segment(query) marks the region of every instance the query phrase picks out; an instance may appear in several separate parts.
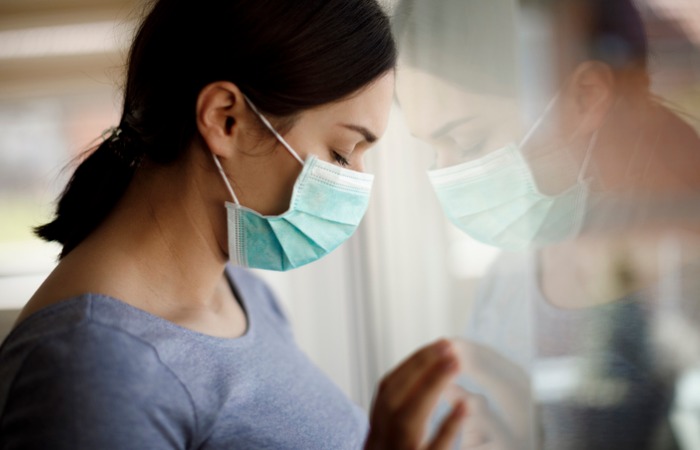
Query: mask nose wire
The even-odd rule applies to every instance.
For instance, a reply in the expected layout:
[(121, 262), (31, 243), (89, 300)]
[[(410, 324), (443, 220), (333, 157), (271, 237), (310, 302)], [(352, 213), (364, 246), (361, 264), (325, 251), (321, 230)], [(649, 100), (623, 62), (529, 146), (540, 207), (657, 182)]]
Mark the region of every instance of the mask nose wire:
[(250, 100), (247, 96), (243, 95), (246, 101), (251, 108), (261, 120), (265, 125), (273, 134), (276, 138), (288, 151), (303, 167), (304, 165), (304, 161), (290, 145), (286, 141), (275, 129), (265, 116), (264, 116)]

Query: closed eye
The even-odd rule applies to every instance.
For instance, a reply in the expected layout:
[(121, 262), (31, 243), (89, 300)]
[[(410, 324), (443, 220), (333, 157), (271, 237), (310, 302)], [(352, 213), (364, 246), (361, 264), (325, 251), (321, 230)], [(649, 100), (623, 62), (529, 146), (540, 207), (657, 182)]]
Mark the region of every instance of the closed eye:
[(346, 167), (350, 165), (349, 161), (347, 159), (337, 152), (333, 150), (331, 150), (333, 157), (337, 163), (343, 167)]

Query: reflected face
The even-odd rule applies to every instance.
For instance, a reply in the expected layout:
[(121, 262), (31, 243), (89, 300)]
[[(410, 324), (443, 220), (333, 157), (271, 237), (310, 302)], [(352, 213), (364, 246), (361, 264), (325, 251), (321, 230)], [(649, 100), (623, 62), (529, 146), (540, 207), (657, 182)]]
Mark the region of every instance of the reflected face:
[(517, 101), (511, 98), (468, 91), (431, 74), (409, 67), (403, 67), (397, 75), (397, 95), (411, 132), (416, 137), (432, 145), (436, 152), (437, 167), (444, 167), (461, 163), (477, 158), (517, 140), (521, 132), (521, 124)]
[[(477, 159), (511, 144), (522, 144), (527, 131), (532, 130), (527, 143), (521, 149), (540, 191), (546, 194), (557, 194), (575, 184), (591, 134), (569, 131), (580, 126), (581, 121), (561, 103), (575, 107), (575, 99), (567, 98), (566, 102), (554, 102), (550, 111), (541, 117), (542, 121), (535, 127), (530, 123), (526, 128), (521, 115), (520, 105), (515, 98), (470, 92), (439, 77), (413, 68), (402, 68), (397, 77), (397, 91), (400, 103), (412, 134), (431, 145), (436, 153), (436, 168), (444, 168)], [(578, 137), (581, 142), (574, 142), (571, 136)]]

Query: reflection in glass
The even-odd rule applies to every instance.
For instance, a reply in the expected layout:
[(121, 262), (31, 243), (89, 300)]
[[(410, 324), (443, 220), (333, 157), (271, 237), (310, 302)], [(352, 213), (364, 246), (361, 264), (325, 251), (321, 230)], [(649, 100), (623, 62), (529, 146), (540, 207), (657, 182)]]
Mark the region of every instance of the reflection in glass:
[(481, 283), (460, 344), (465, 370), (452, 396), (467, 396), (474, 405), (460, 447), (566, 449), (688, 449), (700, 446), (700, 281), (700, 142), (696, 117), (700, 117), (700, 10), (689, 2), (670, 0), (403, 0), (396, 11), (396, 31), (402, 56), (398, 79), (398, 98), (412, 133), (432, 146), (437, 159), (429, 176), (445, 214), (464, 234), (503, 251)]

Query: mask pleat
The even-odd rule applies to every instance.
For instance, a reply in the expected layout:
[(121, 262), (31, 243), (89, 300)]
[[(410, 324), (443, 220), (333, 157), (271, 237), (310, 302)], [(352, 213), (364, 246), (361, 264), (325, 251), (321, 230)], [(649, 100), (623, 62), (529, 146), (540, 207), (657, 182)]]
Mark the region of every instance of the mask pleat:
[[(439, 199), (446, 211), (450, 211), (454, 216), (462, 216), (482, 213), (512, 202), (519, 197), (524, 197), (531, 192), (527, 179), (515, 171), (510, 170), (496, 175), (487, 183), (467, 182), (449, 189), (442, 190), (437, 193)], [(469, 192), (469, 198), (464, 198), (465, 192)]]
[[(483, 242), (511, 250), (518, 250), (529, 243), (545, 218), (550, 206), (547, 202), (538, 201), (534, 203), (523, 197), (518, 205), (517, 214), (514, 204), (506, 204), (490, 210), (486, 213), (465, 218), (462, 222), (464, 226), (476, 230), (483, 231), (474, 237)], [(525, 243), (523, 245), (517, 243)]]
[(316, 216), (308, 214), (301, 212), (287, 218), (288, 223), (294, 227), (309, 240), (325, 250), (327, 252), (333, 251), (337, 247), (339, 242), (344, 242), (356, 230), (356, 225), (349, 224), (345, 224), (329, 221), (326, 226), (322, 226)]
[(357, 226), (365, 213), (369, 202), (369, 190), (361, 191), (334, 186), (328, 180), (310, 176), (309, 182), (299, 189), (293, 203), (294, 210), (334, 223), (346, 225)]
[(321, 256), (325, 255), (327, 251), (316, 243), (315, 239), (308, 236), (287, 220), (272, 220), (268, 223), (277, 239), (277, 243), (282, 248), (282, 253), (289, 261), (292, 267), (298, 267), (318, 259)]
[(510, 250), (520, 250), (525, 248), (534, 241), (543, 224), (546, 222), (548, 214), (550, 214), (553, 206), (551, 202), (541, 200), (536, 203), (531, 204), (530, 208), (507, 226), (503, 228), (500, 232), (496, 233), (491, 236), (492, 243), (502, 243), (503, 247)]
[(587, 191), (583, 189), (576, 189), (568, 192), (565, 196), (557, 198), (557, 199), (545, 221), (544, 220), (534, 239), (535, 243), (545, 244), (552, 240), (561, 241), (571, 237), (579, 232), (583, 222), (583, 217), (586, 211)]
[[(511, 145), (483, 158), (462, 165), (430, 172), (429, 176), (441, 204), (449, 219), (459, 228), (481, 242), (511, 250), (521, 250), (535, 243), (544, 243), (561, 240), (579, 231), (585, 208), (587, 185), (574, 179), (573, 184), (557, 195), (542, 194), (535, 182), (529, 165), (517, 148)], [(555, 170), (551, 155), (535, 159), (539, 169)]]
[(286, 270), (291, 264), (284, 251), (277, 235), (270, 223), (258, 216), (251, 214), (242, 214), (241, 228), (245, 231), (241, 245), (245, 245), (244, 253), (246, 256), (246, 260), (242, 265), (255, 268), (263, 265), (271, 270)]

